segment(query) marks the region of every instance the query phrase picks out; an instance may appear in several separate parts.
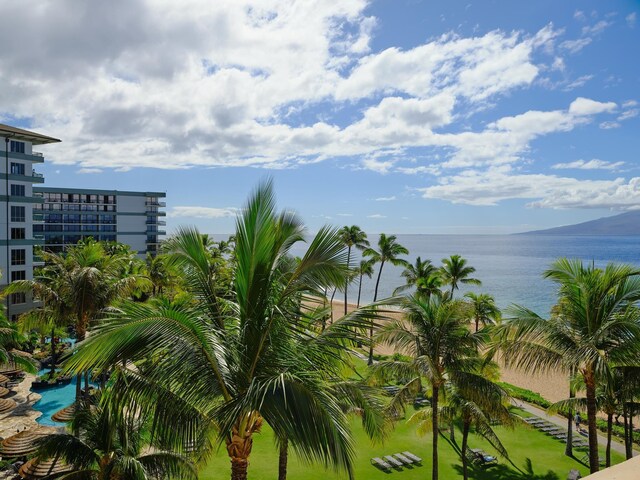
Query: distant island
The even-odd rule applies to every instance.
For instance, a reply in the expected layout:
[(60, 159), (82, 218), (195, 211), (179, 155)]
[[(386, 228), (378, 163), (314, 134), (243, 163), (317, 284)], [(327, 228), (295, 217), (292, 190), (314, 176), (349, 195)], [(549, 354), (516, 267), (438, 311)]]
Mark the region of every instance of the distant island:
[(541, 230), (519, 233), (522, 235), (631, 235), (640, 235), (640, 209), (609, 217), (605, 217), (598, 219), (577, 224)]

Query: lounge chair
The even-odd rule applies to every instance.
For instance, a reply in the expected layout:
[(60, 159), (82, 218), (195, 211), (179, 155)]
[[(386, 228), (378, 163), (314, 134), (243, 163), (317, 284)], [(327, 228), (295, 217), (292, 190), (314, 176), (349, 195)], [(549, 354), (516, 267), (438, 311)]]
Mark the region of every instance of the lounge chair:
[(392, 468), (390, 464), (378, 457), (375, 457), (370, 460), (371, 464), (375, 466), (384, 471), (388, 471)]
[(422, 459), (416, 455), (408, 451), (403, 451), (402, 454), (411, 459), (416, 463), (421, 463), (422, 461)]
[(471, 454), (471, 458), (474, 463), (480, 466), (489, 466), (496, 465), (498, 462), (497, 458), (493, 456), (488, 454), (480, 449), (470, 449)]
[(390, 455), (388, 455), (384, 457), (385, 458), (383, 459), (396, 468), (402, 468), (403, 464), (403, 463), (394, 457)]
[(580, 473), (578, 470), (574, 469), (571, 469), (567, 477), (567, 480), (578, 480), (582, 478)]
[[(587, 453), (582, 457), (580, 461), (585, 464), (589, 465), (589, 454)], [(602, 466), (606, 464), (605, 459), (604, 459), (601, 457), (599, 457), (599, 462), (600, 466)]]
[(401, 453), (397, 453), (393, 455), (393, 456), (406, 465), (411, 465), (416, 462), (412, 459)]

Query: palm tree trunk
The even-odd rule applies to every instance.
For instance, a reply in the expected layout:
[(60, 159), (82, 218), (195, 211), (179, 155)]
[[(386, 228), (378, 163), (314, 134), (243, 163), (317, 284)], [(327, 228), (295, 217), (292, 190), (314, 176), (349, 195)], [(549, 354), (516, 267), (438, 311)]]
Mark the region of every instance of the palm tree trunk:
[(449, 433), (451, 442), (455, 442), (455, 428), (453, 420), (449, 423)]
[(50, 378), (53, 379), (55, 375), (56, 359), (55, 338), (55, 328), (52, 328), (51, 337), (51, 369)]
[(634, 406), (632, 401), (629, 406), (629, 436), (628, 459), (632, 458), (633, 454), (633, 436), (634, 430), (633, 426)]
[[(573, 440), (573, 416), (574, 414), (573, 409), (570, 408), (567, 413), (568, 420), (567, 421), (567, 441), (565, 449), (565, 455), (571, 457), (573, 456), (572, 446)], [(570, 399), (575, 397), (575, 393), (571, 385), (571, 375), (568, 382), (570, 383), (569, 390), (569, 397)]]
[(240, 437), (237, 433), (237, 429), (232, 435), (231, 438), (227, 437), (226, 442), (227, 451), (231, 461), (231, 480), (247, 480), (248, 459), (252, 448), (252, 439), (251, 435)]
[(595, 380), (593, 373), (589, 370), (584, 373), (587, 407), (587, 418), (589, 438), (589, 458), (590, 474), (599, 471), (599, 462), (598, 445), (596, 421), (597, 407), (596, 403)]
[(606, 458), (606, 466), (607, 468), (611, 466), (611, 447), (612, 429), (612, 425), (613, 415), (609, 412), (607, 415), (607, 435)]
[(432, 480), (438, 480), (438, 439), (439, 435), (438, 422), (438, 403), (439, 387), (433, 385), (432, 390), (432, 399), (431, 403), (432, 413), (432, 442), (433, 446), (432, 455)]
[(281, 440), (279, 452), (278, 476), (278, 480), (286, 480), (287, 474), (288, 450), (288, 439), (284, 438), (286, 439)]
[[(371, 322), (369, 336), (370, 343), (369, 352), (368, 365), (373, 365), (373, 336), (374, 324), (372, 319)], [(373, 300), (374, 304), (377, 300), (377, 297), (380, 279), (382, 270), (385, 262), (382, 260), (380, 267), (376, 282), (374, 293), (374, 298)]]
[(479, 318), (477, 315), (475, 318), (475, 332), (477, 333), (479, 329)]
[(467, 448), (468, 438), (470, 427), (470, 423), (464, 420), (463, 425), (461, 455), (463, 474), (463, 479), (468, 480), (468, 475), (467, 454)]
[(358, 294), (357, 301), (357, 307), (358, 309), (360, 305), (361, 293), (362, 281), (363, 275), (361, 274), (359, 278)]
[(78, 373), (76, 376), (76, 394), (75, 399), (76, 403), (80, 401), (81, 396), (82, 384), (82, 373)]
[(631, 458), (630, 454), (632, 451), (630, 450), (631, 444), (629, 441), (629, 431), (628, 414), (628, 410), (627, 403), (625, 400), (623, 403), (623, 412), (624, 432), (624, 436), (625, 452), (627, 460)]
[(88, 394), (89, 392), (89, 372), (87, 371), (86, 370), (84, 374), (85, 384), (85, 394)]
[[(344, 314), (346, 317), (347, 313), (347, 304), (348, 306), (347, 297), (347, 292), (349, 283), (349, 279), (345, 280), (344, 301)], [(347, 267), (350, 268), (350, 266), (351, 246), (349, 246), (348, 249), (347, 263)]]
[(332, 324), (334, 320), (333, 307), (333, 302), (337, 291), (337, 287), (335, 287), (331, 297), (330, 303), (331, 317), (331, 322)]

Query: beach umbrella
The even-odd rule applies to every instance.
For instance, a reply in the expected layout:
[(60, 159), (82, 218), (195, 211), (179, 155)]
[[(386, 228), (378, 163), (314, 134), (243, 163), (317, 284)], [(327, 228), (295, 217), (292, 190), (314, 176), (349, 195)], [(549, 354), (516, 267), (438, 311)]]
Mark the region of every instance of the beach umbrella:
[(18, 375), (22, 373), (23, 373), (22, 370), (12, 367), (5, 365), (0, 369), (0, 375), (2, 375), (6, 377), (10, 377)]
[(41, 428), (34, 428), (22, 431), (3, 440), (0, 444), (0, 454), (4, 457), (12, 458), (26, 456), (32, 453), (37, 449), (36, 440), (37, 440), (47, 434)]
[(58, 459), (49, 459), (40, 461), (36, 458), (33, 458), (25, 463), (19, 470), (19, 475), (26, 480), (34, 480), (59, 475), (71, 471), (72, 467), (64, 463)]
[(17, 403), (12, 399), (0, 398), (0, 414), (3, 414), (8, 412), (14, 409), (17, 405)]
[(52, 415), (51, 418), (54, 421), (62, 423), (67, 423), (72, 421), (74, 417), (75, 413), (75, 403), (60, 410)]
[(6, 376), (2, 374), (0, 374), (0, 384), (5, 384), (11, 380)]
[(10, 393), (10, 390), (7, 388), (0, 386), (0, 397), (4, 397), (5, 396), (9, 393)]

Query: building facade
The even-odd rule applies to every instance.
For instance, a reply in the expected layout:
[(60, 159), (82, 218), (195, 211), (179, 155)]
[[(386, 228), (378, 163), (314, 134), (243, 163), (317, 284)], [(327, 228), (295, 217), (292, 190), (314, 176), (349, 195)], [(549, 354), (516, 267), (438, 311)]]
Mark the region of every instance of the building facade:
[(43, 237), (45, 250), (59, 253), (68, 245), (74, 244), (83, 239), (92, 238), (99, 241), (119, 242), (128, 245), (141, 256), (157, 253), (161, 235), (166, 234), (162, 227), (166, 224), (162, 218), (167, 214), (162, 210), (166, 204), (161, 200), (167, 196), (162, 192), (140, 192), (109, 190), (41, 187), (35, 187), (35, 193), (42, 196), (43, 202), (35, 206), (35, 212), (43, 217), (43, 223), (34, 226), (35, 233)]
[[(34, 256), (34, 247), (43, 244), (43, 236), (35, 231), (42, 223), (43, 219), (38, 209), (43, 200), (34, 190), (34, 184), (44, 183), (44, 177), (34, 170), (34, 165), (44, 163), (44, 156), (40, 153), (32, 150), (34, 146), (60, 142), (58, 139), (6, 125), (0, 123), (0, 152), (3, 158), (0, 164), (0, 235), (0, 270), (2, 274), (0, 281), (0, 290), (13, 280), (33, 279), (33, 267), (42, 264), (40, 259)], [(12, 294), (6, 300), (7, 317), (12, 320), (32, 307), (31, 295), (21, 294)]]

